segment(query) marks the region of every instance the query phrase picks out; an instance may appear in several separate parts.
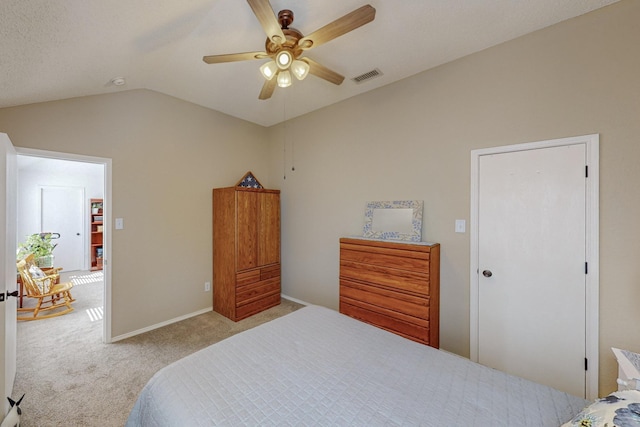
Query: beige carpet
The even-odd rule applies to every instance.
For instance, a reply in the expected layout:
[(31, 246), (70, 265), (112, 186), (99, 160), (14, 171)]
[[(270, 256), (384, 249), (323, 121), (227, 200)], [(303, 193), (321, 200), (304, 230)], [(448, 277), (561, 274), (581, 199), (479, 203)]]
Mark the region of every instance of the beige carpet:
[(75, 310), (67, 315), (39, 321), (18, 322), (18, 353), (17, 372), (13, 395), (18, 398), (26, 392), (22, 405), (22, 427), (78, 426), (97, 427), (123, 426), (140, 391), (153, 374), (166, 365), (213, 343), (298, 309), (302, 305), (283, 299), (280, 305), (239, 322), (234, 322), (214, 312), (204, 314), (143, 334), (111, 344), (102, 344), (102, 322), (96, 319), (101, 316), (102, 296), (102, 278), (100, 273), (72, 275), (77, 283), (72, 292)]

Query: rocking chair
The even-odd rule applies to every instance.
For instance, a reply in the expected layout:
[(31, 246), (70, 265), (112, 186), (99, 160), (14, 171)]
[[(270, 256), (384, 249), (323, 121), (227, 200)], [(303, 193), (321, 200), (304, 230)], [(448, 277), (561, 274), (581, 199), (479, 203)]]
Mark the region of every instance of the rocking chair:
[[(25, 289), (27, 298), (37, 298), (36, 307), (28, 307), (18, 308), (18, 312), (31, 312), (33, 316), (18, 316), (17, 320), (35, 320), (54, 317), (66, 314), (72, 311), (71, 302), (74, 301), (71, 296), (70, 290), (73, 286), (72, 282), (62, 283), (56, 283), (56, 274), (47, 275), (35, 264), (33, 255), (29, 254), (25, 259), (18, 261), (17, 266), (20, 275)], [(46, 311), (46, 314), (39, 314)]]

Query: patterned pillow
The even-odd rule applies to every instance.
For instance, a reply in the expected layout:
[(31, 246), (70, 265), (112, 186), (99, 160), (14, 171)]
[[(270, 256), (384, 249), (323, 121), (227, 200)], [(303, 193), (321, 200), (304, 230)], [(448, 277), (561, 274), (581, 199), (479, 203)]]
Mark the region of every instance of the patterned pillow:
[(35, 280), (34, 280), (39, 290), (43, 295), (49, 292), (51, 285), (51, 279), (40, 280), (48, 276), (38, 267), (32, 264), (29, 269), (29, 273)]
[(606, 397), (597, 400), (593, 403), (585, 408), (570, 421), (564, 424), (562, 427), (626, 427), (635, 427), (640, 426), (640, 391), (636, 390), (626, 390), (612, 393)]

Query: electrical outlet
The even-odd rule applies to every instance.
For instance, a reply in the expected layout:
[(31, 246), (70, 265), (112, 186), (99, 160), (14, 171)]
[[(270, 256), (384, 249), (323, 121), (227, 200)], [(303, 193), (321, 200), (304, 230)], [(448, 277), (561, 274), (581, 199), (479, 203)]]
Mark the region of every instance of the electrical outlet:
[(205, 282), (204, 285), (204, 290), (205, 292), (209, 292), (211, 290), (211, 286), (210, 282)]

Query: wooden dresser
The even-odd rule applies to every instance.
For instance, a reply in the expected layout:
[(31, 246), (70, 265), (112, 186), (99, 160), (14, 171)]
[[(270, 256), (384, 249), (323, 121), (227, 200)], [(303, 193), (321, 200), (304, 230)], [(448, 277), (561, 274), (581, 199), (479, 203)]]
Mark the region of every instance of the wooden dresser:
[(233, 320), (237, 321), (279, 304), (281, 291), (280, 280), (280, 190), (273, 190), (237, 187), (213, 189), (213, 310)]
[(439, 278), (440, 244), (417, 243), (351, 238), (340, 238), (340, 312), (418, 342), (439, 348)]

